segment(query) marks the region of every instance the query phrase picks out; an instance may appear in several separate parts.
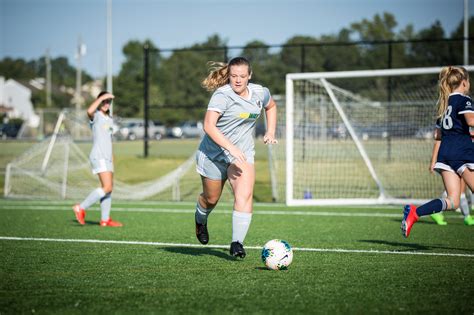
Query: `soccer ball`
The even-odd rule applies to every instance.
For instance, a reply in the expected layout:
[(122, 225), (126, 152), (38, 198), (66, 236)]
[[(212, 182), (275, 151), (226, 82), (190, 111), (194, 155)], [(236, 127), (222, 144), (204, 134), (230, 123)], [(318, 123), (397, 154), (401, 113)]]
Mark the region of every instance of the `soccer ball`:
[(293, 252), (291, 247), (286, 241), (282, 240), (275, 239), (267, 242), (264, 246), (262, 250), (262, 260), (268, 269), (275, 270), (284, 270), (288, 268), (292, 261), (293, 257)]

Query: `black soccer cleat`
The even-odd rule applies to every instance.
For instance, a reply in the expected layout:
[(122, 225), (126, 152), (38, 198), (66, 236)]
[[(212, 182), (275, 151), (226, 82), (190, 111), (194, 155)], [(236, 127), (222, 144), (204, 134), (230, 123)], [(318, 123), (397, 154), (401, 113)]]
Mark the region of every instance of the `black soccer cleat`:
[(207, 228), (207, 224), (199, 224), (196, 220), (196, 236), (200, 243), (205, 245), (206, 244), (209, 242), (209, 236)]
[(232, 242), (230, 246), (230, 255), (236, 257), (244, 258), (246, 255), (246, 253), (244, 249), (242, 244), (239, 242)]

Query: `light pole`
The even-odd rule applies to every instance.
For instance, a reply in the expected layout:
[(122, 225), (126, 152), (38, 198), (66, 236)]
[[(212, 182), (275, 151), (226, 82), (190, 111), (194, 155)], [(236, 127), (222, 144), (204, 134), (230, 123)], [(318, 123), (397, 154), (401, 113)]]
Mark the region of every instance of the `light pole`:
[(79, 38), (78, 49), (75, 56), (77, 60), (76, 77), (76, 83), (75, 100), (76, 110), (80, 110), (82, 103), (83, 102), (81, 93), (82, 85), (82, 72), (81, 63), (82, 55), (83, 57), (86, 53), (86, 48), (85, 44), (82, 43), (82, 40), (80, 36)]
[(468, 4), (468, 0), (464, 0), (464, 65), (469, 65), (469, 51), (468, 47), (469, 43), (468, 39), (469, 35), (469, 19)]
[(46, 107), (50, 108), (52, 104), (51, 97), (51, 66), (49, 49), (47, 49), (45, 58), (46, 68)]
[[(112, 65), (112, 0), (107, 0), (107, 91), (111, 93), (113, 93)], [(112, 105), (110, 110), (112, 115), (113, 113), (113, 109)]]

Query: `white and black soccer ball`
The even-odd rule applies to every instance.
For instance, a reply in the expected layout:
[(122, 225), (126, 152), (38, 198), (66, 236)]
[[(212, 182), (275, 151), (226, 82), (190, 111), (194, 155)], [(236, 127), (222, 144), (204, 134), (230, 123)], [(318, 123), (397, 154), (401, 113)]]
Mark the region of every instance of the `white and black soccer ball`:
[(293, 252), (291, 246), (285, 240), (274, 239), (267, 242), (264, 246), (262, 250), (262, 260), (268, 269), (275, 270), (286, 270), (291, 263), (293, 259)]

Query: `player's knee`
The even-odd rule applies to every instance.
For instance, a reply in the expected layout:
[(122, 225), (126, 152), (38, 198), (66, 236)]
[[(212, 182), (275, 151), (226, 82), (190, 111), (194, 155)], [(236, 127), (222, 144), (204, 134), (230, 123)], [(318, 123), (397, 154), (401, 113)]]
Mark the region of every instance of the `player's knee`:
[(247, 205), (252, 203), (253, 194), (249, 191), (250, 192), (240, 193), (235, 196), (236, 203), (242, 205)]
[(205, 207), (206, 209), (213, 208), (215, 207), (219, 200), (219, 196), (212, 195), (206, 194), (202, 193), (204, 194), (201, 194), (201, 205)]
[(105, 194), (107, 194), (112, 193), (113, 187), (113, 185), (109, 184), (111, 185), (104, 185), (102, 188)]

